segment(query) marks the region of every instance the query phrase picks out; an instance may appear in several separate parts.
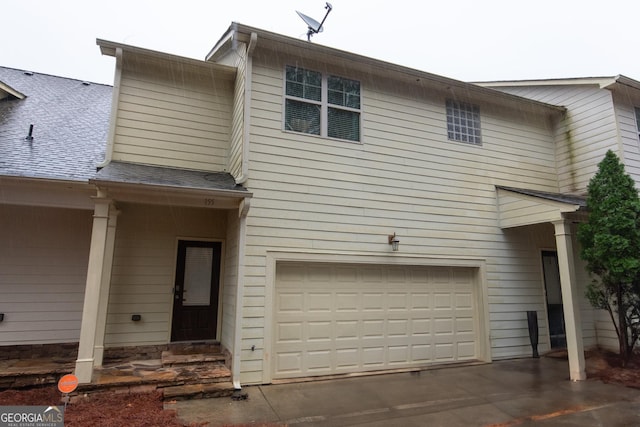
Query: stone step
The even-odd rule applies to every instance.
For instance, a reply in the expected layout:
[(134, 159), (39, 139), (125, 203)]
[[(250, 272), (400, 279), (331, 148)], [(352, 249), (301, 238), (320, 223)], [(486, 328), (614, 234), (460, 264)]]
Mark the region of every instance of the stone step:
[(163, 366), (167, 367), (183, 365), (196, 364), (216, 363), (225, 364), (225, 356), (220, 353), (201, 353), (185, 354), (175, 353), (171, 351), (163, 351), (161, 360)]
[(175, 386), (170, 386), (162, 388), (163, 398), (165, 401), (178, 400), (201, 399), (206, 398), (227, 397), (233, 395), (234, 391), (233, 383), (230, 380), (225, 382), (221, 382), (205, 384), (190, 384)]
[(211, 383), (229, 381), (231, 378), (231, 372), (227, 367), (221, 364), (208, 365), (198, 364), (193, 364), (191, 365), (184, 365), (171, 367), (177, 372), (176, 380), (185, 384), (207, 383)]
[(59, 378), (68, 373), (72, 373), (75, 366), (73, 362), (66, 359), (44, 358), (36, 358), (32, 359), (22, 359), (6, 360), (0, 361), (0, 390), (14, 388), (23, 388), (53, 384), (57, 384)]

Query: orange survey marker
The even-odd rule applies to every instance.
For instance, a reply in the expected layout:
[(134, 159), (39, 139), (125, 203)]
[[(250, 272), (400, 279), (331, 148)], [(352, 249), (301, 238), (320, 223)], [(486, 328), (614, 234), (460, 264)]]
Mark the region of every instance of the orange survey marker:
[(58, 388), (61, 393), (71, 393), (77, 388), (78, 384), (78, 378), (72, 374), (68, 374), (61, 377), (58, 383)]

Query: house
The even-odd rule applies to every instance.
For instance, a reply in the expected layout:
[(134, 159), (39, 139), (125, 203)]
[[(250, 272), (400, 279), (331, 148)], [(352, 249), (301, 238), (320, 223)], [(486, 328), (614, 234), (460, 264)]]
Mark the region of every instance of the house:
[[(25, 326), (17, 332), (24, 344), (77, 342), (76, 376), (87, 383), (107, 351), (139, 351), (173, 342), (218, 341), (230, 356), (235, 387), (285, 379), (391, 370), (532, 356), (527, 312), (534, 312), (539, 325), (539, 351), (567, 346), (572, 380), (585, 379), (583, 348), (602, 345), (598, 315), (583, 297), (587, 277), (577, 254), (576, 223), (585, 219), (584, 189), (598, 156), (579, 182), (584, 164), (575, 162), (575, 151), (594, 152), (572, 127), (572, 105), (542, 100), (455, 80), (233, 23), (202, 61), (98, 39), (101, 53), (115, 57), (116, 67), (108, 130), (104, 138), (104, 155), (92, 159), (93, 171), (68, 192), (83, 199), (81, 219), (69, 219), (65, 227), (85, 236), (77, 250), (66, 249), (64, 239), (48, 237), (48, 256), (58, 259), (78, 258), (78, 277), (86, 279), (80, 314), (69, 321), (74, 333), (64, 336), (63, 325), (52, 321), (43, 342)], [(2, 165), (2, 232), (30, 215), (50, 220), (45, 206), (8, 197), (4, 187), (36, 185), (27, 171), (20, 178), (7, 178)], [(64, 280), (41, 287), (53, 290), (48, 305), (65, 312), (67, 293)], [(16, 327), (11, 312), (0, 325), (0, 345), (15, 345), (2, 330)], [(14, 240), (39, 242), (47, 237), (26, 226)], [(18, 99), (22, 91), (0, 76), (8, 95)], [(0, 289), (22, 289), (11, 276), (1, 278)], [(0, 312), (13, 308), (0, 301)], [(24, 259), (33, 245), (24, 244)], [(67, 200), (55, 198), (62, 210)]]

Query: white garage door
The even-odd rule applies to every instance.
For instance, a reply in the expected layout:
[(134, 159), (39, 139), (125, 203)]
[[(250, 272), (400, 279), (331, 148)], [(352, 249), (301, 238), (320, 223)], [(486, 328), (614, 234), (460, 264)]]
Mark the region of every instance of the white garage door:
[(278, 263), (276, 273), (273, 357), (273, 379), (288, 378), (424, 366), (433, 363), (476, 360), (479, 339), (477, 331), (475, 268), (462, 268), (306, 263)]

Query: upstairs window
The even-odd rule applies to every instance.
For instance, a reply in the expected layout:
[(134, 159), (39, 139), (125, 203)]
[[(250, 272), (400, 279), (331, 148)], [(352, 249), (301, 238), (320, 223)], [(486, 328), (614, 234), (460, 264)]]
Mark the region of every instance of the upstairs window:
[(446, 100), (447, 130), (448, 139), (451, 140), (480, 145), (482, 143), (481, 138), (481, 131), (479, 107), (472, 104), (450, 100)]
[(285, 112), (285, 130), (310, 134), (352, 141), (360, 141), (360, 117), (361, 113), (360, 82), (353, 80), (291, 66), (286, 66)]
[(635, 115), (637, 128), (636, 129), (638, 133), (639, 138), (640, 140), (640, 109), (639, 107), (635, 107)]

